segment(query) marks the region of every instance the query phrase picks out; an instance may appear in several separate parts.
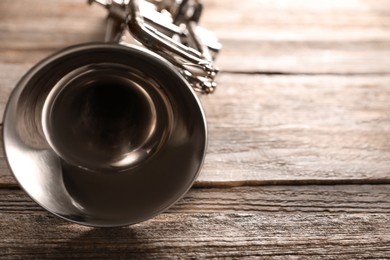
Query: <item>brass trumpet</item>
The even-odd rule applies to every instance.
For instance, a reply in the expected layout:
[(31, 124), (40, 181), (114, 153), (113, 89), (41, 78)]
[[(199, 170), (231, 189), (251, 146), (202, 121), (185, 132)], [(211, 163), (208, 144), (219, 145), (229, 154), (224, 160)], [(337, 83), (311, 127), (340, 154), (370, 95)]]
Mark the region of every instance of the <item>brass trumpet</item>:
[[(207, 135), (205, 115), (195, 92), (212, 93), (216, 86), (214, 81), (217, 71), (213, 62), (221, 46), (217, 39), (209, 32), (197, 25), (203, 9), (199, 0), (121, 1), (93, 0), (108, 10), (105, 42), (83, 44), (64, 49), (41, 61), (23, 76), (12, 93), (5, 111), (3, 127), (4, 148), (9, 167), (21, 186), (34, 201), (53, 214), (79, 224), (104, 227), (134, 224), (151, 218), (169, 207), (185, 194), (195, 180), (201, 168), (206, 151)], [(139, 45), (129, 45), (125, 35), (130, 35)]]

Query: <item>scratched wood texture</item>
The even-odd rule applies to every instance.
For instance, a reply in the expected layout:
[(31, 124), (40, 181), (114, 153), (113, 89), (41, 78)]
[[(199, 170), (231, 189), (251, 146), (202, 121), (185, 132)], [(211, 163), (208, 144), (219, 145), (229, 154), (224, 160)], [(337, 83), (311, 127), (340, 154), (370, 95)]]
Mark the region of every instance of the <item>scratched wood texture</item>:
[[(222, 71), (218, 79), (219, 87), (215, 94), (201, 98), (207, 117), (209, 128), (209, 148), (204, 167), (193, 189), (176, 205), (165, 213), (149, 221), (130, 227), (114, 229), (93, 229), (71, 224), (52, 216), (33, 203), (19, 188), (8, 170), (2, 149), (0, 151), (0, 258), (8, 259), (77, 258), (245, 258), (387, 258), (390, 254), (390, 107), (390, 0), (348, 0), (342, 1), (280, 0), (276, 1), (258, 0), (205, 0), (205, 12), (201, 24), (217, 33), (224, 46), (217, 62)], [(26, 0), (0, 0), (0, 123), (8, 96), (21, 76), (38, 61), (50, 54), (72, 44), (102, 40), (105, 12), (99, 6), (87, 6), (83, 0), (34, 1)]]
[[(202, 23), (220, 37), (224, 47), (218, 61), (222, 71), (218, 79), (219, 88), (216, 94), (202, 98), (209, 125), (209, 148), (204, 168), (198, 180), (197, 185), (234, 185), (263, 183), (328, 182), (390, 182), (390, 101), (390, 15), (389, 1), (329, 1), (320, 4), (310, 1), (291, 2), (287, 1), (230, 1), (207, 1)], [(80, 0), (44, 1), (32, 3), (27, 0), (2, 0), (0, 5), (0, 116), (10, 92), (20, 77), (35, 63), (49, 54), (68, 45), (103, 39), (105, 11), (98, 6), (89, 6)], [(0, 152), (0, 186), (16, 185)]]
[(44, 212), (33, 203), (20, 191), (0, 189), (0, 257), (25, 259), (60, 258), (100, 258), (121, 259), (138, 258), (142, 259), (203, 258), (299, 258), (338, 258), (342, 259), (367, 258), (384, 258), (390, 254), (390, 235), (388, 231), (390, 227), (390, 192), (389, 185), (356, 185), (350, 186), (286, 186), (192, 189), (187, 196), (167, 212), (149, 221), (129, 227), (110, 229), (95, 229), (67, 223)]

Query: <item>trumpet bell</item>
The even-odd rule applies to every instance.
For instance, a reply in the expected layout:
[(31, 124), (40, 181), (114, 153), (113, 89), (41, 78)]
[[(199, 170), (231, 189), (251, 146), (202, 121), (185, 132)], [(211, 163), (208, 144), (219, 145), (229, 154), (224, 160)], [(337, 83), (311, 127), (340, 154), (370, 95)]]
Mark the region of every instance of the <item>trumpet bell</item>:
[(96, 43), (74, 46), (61, 51), (42, 61), (30, 70), (19, 82), (10, 97), (4, 117), (3, 130), (4, 149), (11, 170), (23, 189), (41, 206), (56, 215), (76, 223), (93, 226), (118, 226), (132, 224), (148, 219), (166, 209), (179, 199), (191, 186), (199, 173), (205, 155), (207, 138), (205, 117), (198, 99), (192, 88), (170, 63), (149, 50), (115, 44)]

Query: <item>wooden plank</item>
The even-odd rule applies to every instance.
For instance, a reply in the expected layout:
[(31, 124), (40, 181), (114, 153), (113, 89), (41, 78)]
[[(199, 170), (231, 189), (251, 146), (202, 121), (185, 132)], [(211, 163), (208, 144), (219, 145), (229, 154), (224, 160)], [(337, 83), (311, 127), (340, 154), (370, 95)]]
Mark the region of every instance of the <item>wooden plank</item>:
[(218, 58), (217, 63), (222, 71), (233, 72), (246, 72), (262, 74), (343, 74), (347, 75), (352, 74), (390, 74), (390, 41), (386, 42), (360, 42), (356, 41), (344, 42), (327, 42), (273, 41), (247, 41), (229, 40), (223, 41), (224, 47), (221, 54)]
[[(225, 45), (218, 62), (223, 70), (230, 71), (269, 73), (330, 73), (341, 74), (345, 73), (378, 74), (389, 74), (390, 62), (390, 31), (386, 29), (390, 24), (388, 1), (342, 1), (331, 1), (321, 4), (304, 1), (298, 5), (295, 1), (276, 2), (272, 1), (227, 1), (223, 4), (208, 0), (203, 23), (215, 31), (221, 37)], [(103, 35), (105, 11), (97, 5), (89, 6), (82, 1), (74, 0), (65, 0), (49, 3), (43, 0), (32, 5), (28, 0), (15, 1), (5, 0), (0, 2), (0, 111), (3, 111), (6, 99), (20, 77), (35, 63), (49, 54), (68, 45), (102, 39)], [(251, 15), (254, 10), (259, 13)], [(222, 32), (228, 28), (226, 33)]]
[[(349, 214), (370, 212), (371, 213), (386, 214), (390, 213), (390, 185), (325, 185), (277, 186), (272, 185), (270, 186), (253, 186), (218, 188), (193, 188), (180, 200), (164, 214), (195, 213), (231, 213), (235, 212), (240, 213), (251, 213), (272, 214), (276, 212), (286, 212), (286, 214), (302, 212), (321, 213), (342, 213)], [(0, 188), (0, 212), (4, 214), (30, 214), (45, 215), (45, 211), (28, 197), (23, 190), (17, 189)]]
[[(207, 0), (205, 4), (205, 12), (202, 18), (202, 24), (216, 31), (221, 38), (225, 39), (286, 41), (368, 41), (389, 41), (389, 33), (386, 28), (390, 25), (389, 8), (389, 0), (374, 1), (360, 0), (315, 2), (309, 0), (299, 1), (252, 1), (248, 0), (240, 1), (229, 0), (222, 3), (216, 0)], [(37, 0), (33, 6), (28, 0), (20, 0), (16, 2), (11, 0), (4, 0), (0, 2), (1, 22), (1, 33), (12, 33), (9, 38), (5, 36), (0, 46), (22, 46), (27, 43), (14, 41), (20, 38), (32, 37), (46, 46), (53, 46), (53, 41), (47, 42), (38, 36), (46, 35), (50, 32), (56, 34), (51, 37), (55, 42), (61, 38), (77, 40), (76, 36), (97, 36), (104, 27), (105, 11), (97, 5), (87, 6), (84, 1), (74, 0), (62, 0), (51, 3), (43, 0)], [(36, 43), (30, 42), (30, 46), (41, 46)]]
[[(320, 3), (309, 1), (227, 1), (222, 2), (206, 1), (206, 12), (201, 23), (216, 32), (225, 46), (218, 60), (220, 67), (226, 71), (235, 71), (301, 73), (389, 73), (390, 58), (390, 30), (389, 1), (328, 1)], [(83, 1), (73, 0), (63, 0), (50, 3), (44, 0), (36, 1), (33, 6), (28, 0), (11, 1), (7, 0), (0, 2), (0, 70), (6, 70), (12, 68), (2, 68), (2, 63), (17, 63), (21, 60), (31, 65), (36, 62), (36, 52), (41, 51), (40, 59), (53, 51), (77, 43), (101, 40), (103, 36), (105, 12), (98, 6), (88, 7)]]
[(387, 28), (390, 24), (390, 0), (373, 1), (365, 0), (349, 0), (341, 2), (336, 0), (321, 2), (306, 0), (293, 0), (271, 1), (264, 0), (252, 1), (248, 0), (240, 1), (229, 0), (222, 3), (217, 0), (206, 0), (205, 14), (202, 18), (202, 23), (216, 31), (222, 39), (232, 39), (264, 41), (287, 41), (326, 42), (335, 41), (339, 42), (350, 41), (390, 41)]
[[(309, 0), (299, 1), (252, 1), (248, 0), (240, 1), (229, 0), (222, 3), (216, 0), (207, 0), (205, 4), (205, 12), (202, 18), (202, 24), (214, 30), (222, 39), (232, 39), (264, 41), (318, 41), (322, 42), (337, 41), (390, 41), (387, 28), (390, 24), (389, 9), (389, 0), (374, 1), (360, 0), (315, 2)], [(58, 37), (77, 41), (77, 36), (87, 35), (92, 36), (98, 36), (104, 27), (105, 11), (97, 5), (87, 6), (84, 1), (74, 0), (62, 0), (51, 3), (43, 0), (39, 0), (33, 5), (27, 0), (21, 0), (17, 2), (10, 0), (4, 0), (0, 3), (1, 21), (1, 33), (12, 33), (1, 42), (1, 46), (22, 46), (27, 43), (14, 41), (20, 38), (33, 37), (46, 46), (54, 46), (52, 41), (46, 42), (40, 36), (54, 33), (52, 40), (60, 40)], [(34, 42), (29, 42), (30, 46), (41, 46)]]
[(94, 258), (129, 258), (134, 257), (151, 258), (256, 257), (278, 257), (369, 258), (373, 257), (384, 258), (390, 254), (390, 236), (388, 232), (390, 225), (390, 185), (373, 185), (349, 186), (314, 186), (252, 187), (228, 189), (194, 189), (180, 202), (167, 212), (151, 220), (133, 226), (113, 229), (95, 229), (67, 223), (38, 208), (18, 190), (0, 190), (0, 257), (7, 258)]
[(224, 48), (218, 60), (222, 69), (226, 71), (254, 72), (315, 73), (389, 73), (390, 63), (390, 17), (390, 1), (367, 1), (361, 0), (339, 1), (335, 0), (322, 2), (306, 0), (300, 1), (226, 1), (222, 4), (215, 0), (209, 1), (202, 21), (219, 36), (224, 44)]
[[(198, 186), (219, 185), (227, 186), (252, 185), (271, 183), (316, 183), (320, 182), (341, 183), (355, 183), (359, 182), (386, 183), (390, 182), (390, 102), (390, 76), (271, 76), (228, 74), (221, 74), (219, 78), (220, 86), (214, 95), (200, 97), (205, 109), (209, 130), (209, 146), (205, 164), (197, 183)], [(0, 158), (0, 183), (4, 186), (15, 185), (1, 153)]]
[[(216, 62), (221, 71), (232, 72), (245, 72), (263, 74), (278, 74), (282, 73), (287, 74), (343, 74), (347, 75), (352, 74), (390, 74), (390, 58), (390, 42), (344, 42), (340, 43), (336, 42), (302, 42), (258, 41), (223, 40), (223, 48)], [(81, 43), (76, 41), (72, 41), (67, 45), (63, 43), (57, 47), (49, 47), (42, 49), (30, 49), (26, 46), (21, 49), (0, 49), (0, 67), (3, 74), (7, 75), (14, 76), (13, 82), (20, 78), (27, 70), (40, 60), (55, 52), (71, 44)], [(12, 88), (15, 84), (8, 84), (7, 77), (0, 80), (1, 85), (7, 85), (7, 88)], [(16, 66), (22, 68), (17, 74), (13, 71)], [(88, 38), (91, 42), (94, 38)]]
[(376, 77), (302, 76), (256, 76), (223, 74), (219, 79), (221, 84), (216, 94), (202, 98), (209, 124), (209, 150), (204, 170), (199, 178), (199, 182), (241, 183), (254, 184), (266, 181), (300, 180), (304, 182), (308, 180), (351, 180), (355, 179), (374, 180), (390, 180), (390, 168), (388, 163), (390, 157), (390, 80), (388, 76)]
[(0, 188), (5, 187), (9, 187), (9, 186), (13, 187), (17, 185), (18, 185), (17, 182), (13, 176), (10, 171), (4, 154), (2, 136), (1, 138), (0, 158)]

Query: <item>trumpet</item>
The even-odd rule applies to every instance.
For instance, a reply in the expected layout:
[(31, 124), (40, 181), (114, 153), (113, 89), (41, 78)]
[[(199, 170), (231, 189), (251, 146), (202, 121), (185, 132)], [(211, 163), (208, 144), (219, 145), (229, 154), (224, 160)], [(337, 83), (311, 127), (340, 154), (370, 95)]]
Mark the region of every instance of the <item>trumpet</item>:
[(35, 202), (48, 211), (68, 221), (87, 226), (106, 227), (129, 225), (150, 219), (170, 207), (190, 189), (201, 169), (206, 152), (207, 142), (206, 119), (197, 94), (211, 94), (216, 88), (215, 77), (218, 71), (213, 62), (221, 47), (217, 38), (209, 31), (199, 26), (203, 5), (199, 0), (132, 0), (126, 1), (92, 0), (87, 2), (100, 5), (108, 11), (104, 41), (89, 43), (68, 47), (44, 59), (28, 71), (16, 85), (7, 104), (3, 122), (3, 140), (5, 153), (9, 167), (22, 188)]

